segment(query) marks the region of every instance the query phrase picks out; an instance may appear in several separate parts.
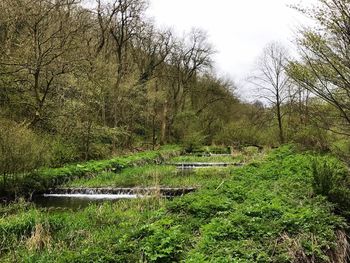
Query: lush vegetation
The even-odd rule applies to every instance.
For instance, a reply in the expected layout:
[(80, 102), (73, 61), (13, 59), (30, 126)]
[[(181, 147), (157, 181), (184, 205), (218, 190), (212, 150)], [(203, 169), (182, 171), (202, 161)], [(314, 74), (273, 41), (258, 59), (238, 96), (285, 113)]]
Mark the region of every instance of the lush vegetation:
[[(238, 148), (249, 145), (274, 146), (289, 142), (297, 143), (304, 147), (324, 151), (333, 151), (346, 158), (349, 151), (348, 112), (348, 58), (343, 55), (341, 47), (347, 47), (346, 37), (347, 31), (341, 26), (348, 11), (344, 0), (319, 0), (319, 8), (314, 10), (298, 7), (300, 11), (313, 18), (320, 28), (302, 30), (298, 42), (304, 56), (299, 62), (290, 57), (286, 49), (275, 43), (265, 48), (249, 81), (259, 88), (257, 94), (263, 100), (249, 103), (240, 100), (233, 81), (216, 76), (213, 66), (213, 54), (215, 49), (209, 42), (205, 32), (195, 29), (181, 38), (169, 29), (159, 30), (146, 16), (147, 0), (98, 1), (94, 4), (85, 5), (84, 1), (70, 1), (22, 0), (18, 1), (2, 0), (0, 19), (0, 173), (6, 176), (29, 172), (41, 166), (62, 166), (68, 163), (97, 159), (105, 159), (129, 150), (154, 148), (167, 143), (180, 143), (185, 145), (187, 150), (192, 151), (202, 145), (223, 144)], [(328, 89), (327, 83), (333, 86)]]
[[(293, 6), (313, 20), (315, 26), (298, 30), (297, 43), (300, 53), (297, 59), (290, 56), (288, 50), (279, 43), (272, 42), (265, 47), (247, 81), (257, 89), (258, 100), (250, 102), (243, 101), (232, 80), (217, 75), (213, 60), (214, 49), (203, 30), (194, 29), (180, 37), (169, 28), (159, 29), (147, 16), (148, 0), (81, 1), (77, 0), (0, 0), (0, 262), (220, 262), (271, 262), (344, 263), (350, 261), (349, 225), (350, 219), (350, 178), (349, 174), (350, 140), (350, 68), (349, 47), (350, 9), (349, 0), (318, 0), (315, 7)], [(196, 187), (196, 192), (169, 200), (157, 195), (141, 199), (93, 204), (79, 210), (41, 208), (30, 201), (32, 196), (53, 187), (137, 187)], [(185, 162), (221, 162), (244, 165), (192, 170), (179, 170), (172, 165)]]
[[(346, 262), (346, 250), (349, 246), (346, 238), (347, 225), (345, 219), (334, 213), (334, 206), (320, 193), (313, 166), (315, 160), (320, 161), (326, 158), (310, 153), (296, 153), (292, 147), (284, 147), (270, 153), (265, 158), (253, 158), (247, 166), (221, 169), (201, 169), (192, 175), (195, 180), (186, 183), (195, 182), (199, 188), (197, 192), (170, 200), (166, 200), (158, 197), (93, 205), (74, 212), (70, 211), (38, 209), (25, 202), (18, 202), (8, 206), (2, 206), (0, 224), (1, 238), (0, 255), (3, 262), (181, 262)], [(156, 171), (155, 166), (147, 166), (126, 169), (114, 178), (107, 178), (107, 182), (127, 183), (128, 173), (134, 171), (139, 174), (147, 186), (147, 175)], [(168, 183), (174, 182), (174, 169), (167, 167), (159, 167), (159, 174)], [(344, 172), (344, 165), (334, 159), (331, 170), (339, 175)], [(132, 185), (142, 182), (134, 178), (130, 181)], [(333, 190), (338, 186), (335, 180)]]
[(33, 172), (19, 175), (17, 174), (12, 177), (6, 179), (0, 187), (0, 197), (6, 197), (23, 196), (31, 194), (35, 191), (40, 192), (52, 187), (71, 181), (75, 179), (96, 176), (100, 172), (109, 173), (114, 174), (127, 167), (155, 163), (161, 163), (168, 159), (181, 153), (181, 147), (175, 146), (165, 146), (157, 151), (149, 151), (137, 153), (106, 160), (92, 161), (80, 164), (75, 164), (67, 165), (61, 168), (43, 168)]

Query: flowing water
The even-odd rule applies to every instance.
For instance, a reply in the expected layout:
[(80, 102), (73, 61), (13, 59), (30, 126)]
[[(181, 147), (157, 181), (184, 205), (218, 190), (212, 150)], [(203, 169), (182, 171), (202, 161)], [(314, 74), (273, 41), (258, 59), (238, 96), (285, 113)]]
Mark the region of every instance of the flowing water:
[(166, 198), (171, 198), (176, 196), (180, 196), (195, 191), (195, 188), (164, 188), (148, 187), (142, 188), (138, 187), (136, 188), (64, 188), (50, 189), (47, 193), (35, 195), (32, 200), (38, 207), (47, 208), (67, 208), (74, 209), (83, 208), (91, 204), (96, 204), (108, 201), (115, 202), (119, 200), (145, 198), (155, 196)]
[[(194, 191), (194, 188), (159, 188), (152, 187), (148, 188), (73, 188), (49, 189), (47, 193), (34, 195), (32, 199), (33, 202), (37, 207), (51, 209), (72, 209), (74, 210), (87, 207), (92, 204), (98, 204), (106, 202), (117, 202), (121, 200), (144, 198), (157, 194), (162, 197), (167, 198), (171, 198), (177, 196), (181, 196), (184, 194)], [(182, 177), (187, 176), (191, 176), (194, 172), (194, 168), (207, 168), (204, 163), (197, 165), (188, 166), (188, 165), (177, 166), (177, 175)]]

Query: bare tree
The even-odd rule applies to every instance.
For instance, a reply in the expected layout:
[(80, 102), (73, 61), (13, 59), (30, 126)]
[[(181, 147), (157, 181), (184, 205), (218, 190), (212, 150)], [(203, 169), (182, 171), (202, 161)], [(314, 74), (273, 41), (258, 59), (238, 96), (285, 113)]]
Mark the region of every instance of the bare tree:
[[(0, 62), (2, 69), (1, 74), (7, 74), (13, 77), (13, 82), (19, 84), (30, 98), (26, 105), (32, 114), (31, 124), (34, 125), (44, 117), (44, 112), (47, 101), (51, 95), (55, 93), (60, 85), (60, 80), (62, 76), (72, 71), (74, 65), (80, 58), (73, 53), (79, 46), (78, 36), (84, 29), (86, 25), (83, 17), (85, 13), (83, 11), (71, 10), (80, 2), (74, 0), (66, 1), (62, 0), (54, 1), (55, 2), (42, 0), (36, 1), (23, 0), (14, 2), (6, 0), (8, 2), (3, 11), (9, 20), (8, 30), (11, 31), (7, 34), (16, 36), (17, 45), (13, 45), (13, 41), (9, 44), (7, 49), (0, 52), (6, 54)], [(25, 11), (23, 11), (23, 6), (26, 6)]]
[[(211, 68), (212, 62), (211, 56), (212, 56), (214, 52), (212, 46), (209, 44), (207, 36), (205, 32), (194, 28), (186, 37), (186, 40), (179, 40), (172, 49), (169, 61), (170, 66), (167, 74), (169, 86), (168, 93), (168, 98), (167, 102), (164, 106), (164, 116), (167, 115), (163, 121), (167, 120), (167, 125), (163, 123), (162, 127), (170, 131), (176, 116), (179, 112), (184, 111), (188, 100), (188, 98), (193, 105), (193, 87), (195, 87), (197, 77), (202, 73)], [(162, 134), (165, 134), (164, 129)]]
[(265, 47), (262, 54), (258, 59), (257, 66), (254, 74), (247, 80), (251, 83), (258, 87), (259, 97), (271, 104), (275, 110), (279, 132), (279, 139), (280, 143), (284, 143), (283, 118), (282, 105), (290, 95), (290, 84), (288, 74), (287, 76), (285, 68), (287, 61), (287, 50), (283, 46), (278, 43), (272, 42)]
[(161, 31), (157, 30), (153, 24), (141, 24), (134, 42), (132, 46), (132, 56), (137, 67), (140, 75), (138, 80), (137, 85), (143, 84), (156, 76), (156, 72), (158, 68), (162, 67), (168, 58), (173, 47), (174, 38), (172, 32), (168, 30)]
[[(121, 87), (123, 83), (133, 70), (133, 65), (132, 60), (130, 57), (133, 41), (137, 36), (140, 26), (142, 23), (142, 16), (147, 4), (146, 1), (130, 0), (115, 0), (104, 5), (102, 4), (100, 0), (97, 0), (97, 18), (100, 29), (100, 33), (99, 42), (97, 46), (97, 53), (99, 53), (108, 42), (107, 48), (111, 50), (114, 58), (115, 58), (116, 72), (115, 71), (116, 79), (114, 87), (109, 95), (111, 103), (112, 126), (117, 127), (123, 124), (123, 119), (126, 120), (127, 116), (124, 116), (123, 110), (124, 106), (123, 105), (129, 103), (124, 101), (124, 96), (133, 96), (130, 94), (122, 94), (127, 91), (121, 91)], [(127, 84), (131, 87), (133, 85)]]

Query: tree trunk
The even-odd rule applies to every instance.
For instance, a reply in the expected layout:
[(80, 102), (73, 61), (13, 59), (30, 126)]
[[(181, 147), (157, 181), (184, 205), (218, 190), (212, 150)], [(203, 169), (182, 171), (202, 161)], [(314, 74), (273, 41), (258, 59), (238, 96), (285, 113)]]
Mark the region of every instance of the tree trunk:
[(156, 149), (155, 148), (157, 137), (156, 139), (156, 134), (155, 119), (155, 115), (153, 115), (152, 118), (152, 150)]
[(163, 112), (161, 118), (161, 129), (160, 144), (163, 145), (166, 143), (166, 138), (167, 122), (167, 114), (168, 108), (167, 101), (165, 101), (163, 109)]
[(283, 144), (284, 142), (284, 135), (283, 133), (282, 118), (280, 104), (281, 103), (277, 103), (277, 115), (278, 123), (279, 131), (279, 135), (280, 143)]

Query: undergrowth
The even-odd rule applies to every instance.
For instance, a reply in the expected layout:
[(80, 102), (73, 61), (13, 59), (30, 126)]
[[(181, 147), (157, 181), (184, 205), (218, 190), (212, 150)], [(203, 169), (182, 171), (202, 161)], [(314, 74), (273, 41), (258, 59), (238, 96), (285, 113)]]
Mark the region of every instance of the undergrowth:
[(19, 177), (10, 185), (0, 187), (0, 197), (15, 197), (27, 195), (29, 193), (45, 191), (46, 189), (72, 181), (76, 179), (83, 178), (93, 177), (97, 174), (106, 171), (116, 173), (127, 167), (138, 166), (149, 164), (161, 163), (170, 158), (180, 154), (181, 152), (181, 148), (177, 146), (166, 146), (156, 151), (148, 151), (136, 153), (131, 155), (121, 156), (106, 160), (91, 161), (80, 164), (73, 164), (58, 168), (45, 168), (35, 171), (30, 174), (20, 177)]
[(156, 198), (122, 201), (100, 205), (93, 205), (78, 211), (63, 211), (39, 210), (28, 204), (14, 204), (12, 209), (1, 207), (0, 232), (0, 262), (170, 262), (277, 262), (347, 262), (349, 245), (346, 238), (347, 225), (345, 219), (334, 213), (334, 205), (328, 201), (326, 197), (315, 192), (313, 187), (314, 177), (312, 165), (315, 155), (310, 153), (297, 153), (290, 147), (283, 147), (272, 152), (264, 160), (257, 160), (242, 168), (230, 168), (223, 171), (201, 169), (202, 176), (211, 179), (199, 181), (200, 189), (196, 192), (171, 200)]

